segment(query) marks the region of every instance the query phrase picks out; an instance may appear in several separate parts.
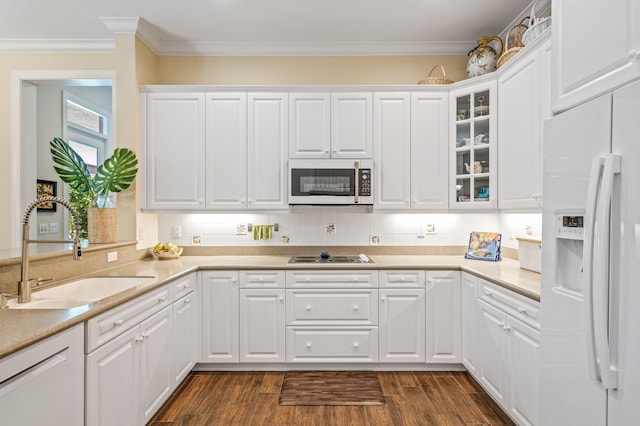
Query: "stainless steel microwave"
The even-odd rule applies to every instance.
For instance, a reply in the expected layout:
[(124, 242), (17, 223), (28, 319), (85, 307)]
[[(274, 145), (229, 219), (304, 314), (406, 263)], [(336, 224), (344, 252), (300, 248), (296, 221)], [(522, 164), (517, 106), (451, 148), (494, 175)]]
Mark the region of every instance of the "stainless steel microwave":
[(348, 159), (289, 159), (289, 186), (288, 201), (290, 205), (373, 205), (373, 187), (372, 176), (373, 160), (369, 159), (356, 160)]

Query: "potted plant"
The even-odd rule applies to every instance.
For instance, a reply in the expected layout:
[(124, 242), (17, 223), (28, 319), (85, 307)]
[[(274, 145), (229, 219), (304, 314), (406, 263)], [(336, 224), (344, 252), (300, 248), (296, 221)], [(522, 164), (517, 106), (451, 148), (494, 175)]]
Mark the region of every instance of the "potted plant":
[(50, 148), (55, 170), (62, 181), (69, 184), (70, 188), (89, 197), (90, 201), (87, 212), (88, 230), (88, 238), (90, 243), (104, 243), (117, 241), (117, 232), (116, 209), (111, 207), (109, 200), (110, 194), (120, 192), (128, 188), (135, 181), (138, 161), (134, 152), (126, 148), (116, 148), (112, 156), (108, 158), (98, 167), (95, 175), (91, 175), (86, 164), (80, 155), (70, 147), (68, 143), (59, 138), (54, 138), (50, 143)]

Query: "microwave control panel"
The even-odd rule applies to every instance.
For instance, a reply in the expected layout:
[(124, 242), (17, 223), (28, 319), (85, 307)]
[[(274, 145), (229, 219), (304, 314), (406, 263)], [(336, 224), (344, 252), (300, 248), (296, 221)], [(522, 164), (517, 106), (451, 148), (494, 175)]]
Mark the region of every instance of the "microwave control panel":
[(359, 184), (359, 196), (371, 196), (371, 169), (359, 169), (358, 186)]

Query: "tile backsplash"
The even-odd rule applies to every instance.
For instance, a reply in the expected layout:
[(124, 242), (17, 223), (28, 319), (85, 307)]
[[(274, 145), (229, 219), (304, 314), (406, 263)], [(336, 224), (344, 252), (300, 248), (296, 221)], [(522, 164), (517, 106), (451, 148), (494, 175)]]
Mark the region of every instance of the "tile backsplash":
[[(469, 232), (476, 231), (499, 232), (503, 234), (503, 246), (517, 248), (516, 236), (526, 236), (529, 229), (532, 238), (541, 237), (541, 214), (453, 213), (432, 214), (370, 213), (362, 211), (348, 211), (348, 208), (308, 207), (285, 212), (240, 214), (158, 214), (158, 238), (162, 241), (170, 241), (179, 245), (190, 246), (198, 243), (203, 246), (262, 246), (266, 245), (319, 246), (367, 246), (371, 245), (388, 246), (457, 246), (468, 244)], [(254, 234), (250, 228), (254, 225), (275, 225), (271, 240), (254, 240)]]

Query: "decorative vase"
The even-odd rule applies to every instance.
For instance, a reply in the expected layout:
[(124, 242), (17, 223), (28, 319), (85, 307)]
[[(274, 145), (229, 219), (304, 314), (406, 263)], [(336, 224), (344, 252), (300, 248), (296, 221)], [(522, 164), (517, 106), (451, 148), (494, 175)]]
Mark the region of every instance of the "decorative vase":
[(117, 208), (98, 208), (92, 207), (87, 210), (88, 230), (88, 237), (89, 243), (110, 243), (117, 242)]
[(469, 58), (467, 66), (467, 71), (468, 77), (474, 77), (495, 71), (496, 67), (496, 63), (503, 51), (503, 43), (500, 37), (484, 37), (478, 40), (477, 41), (478, 45), (468, 53)]

